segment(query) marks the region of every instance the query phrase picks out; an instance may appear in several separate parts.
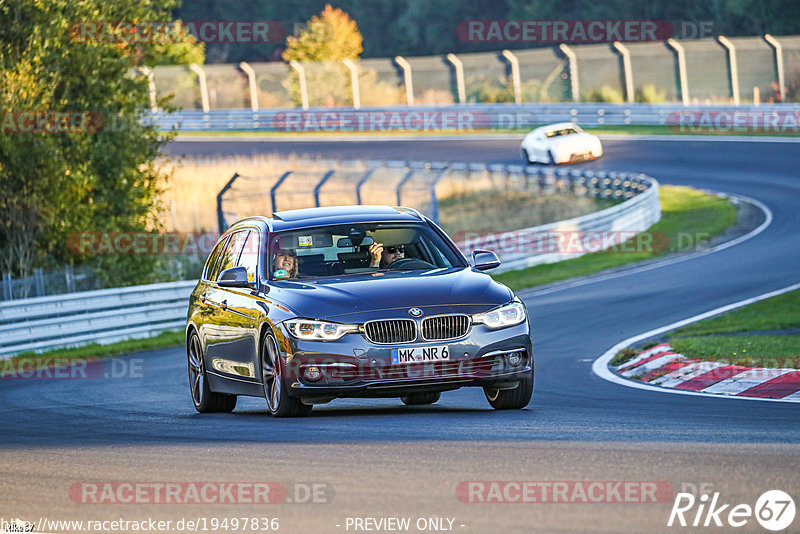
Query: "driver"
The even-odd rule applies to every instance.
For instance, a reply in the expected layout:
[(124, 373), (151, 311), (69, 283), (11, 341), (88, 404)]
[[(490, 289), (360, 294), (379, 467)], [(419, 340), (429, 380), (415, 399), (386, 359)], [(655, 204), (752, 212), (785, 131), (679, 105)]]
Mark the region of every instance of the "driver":
[(396, 261), (405, 258), (405, 245), (395, 245), (384, 247), (382, 243), (377, 243), (377, 242), (370, 245), (369, 250), (371, 257), (370, 267), (377, 267), (381, 269), (385, 269), (391, 264)]
[(275, 253), (274, 266), (274, 277), (278, 279), (297, 278), (298, 274), (298, 262), (296, 252), (292, 249), (280, 249)]

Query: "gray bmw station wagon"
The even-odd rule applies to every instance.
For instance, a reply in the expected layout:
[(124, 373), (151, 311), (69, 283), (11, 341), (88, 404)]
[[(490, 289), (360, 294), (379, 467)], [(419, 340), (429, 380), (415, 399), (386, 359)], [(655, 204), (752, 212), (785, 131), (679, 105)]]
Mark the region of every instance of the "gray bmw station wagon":
[(271, 414), (278, 417), (309, 415), (313, 406), (341, 397), (399, 397), (407, 406), (438, 402), (442, 392), (466, 386), (481, 386), (490, 405), (497, 409), (522, 409), (529, 403), (533, 390), (533, 349), (530, 324), (525, 306), (510, 290), (483, 272), (501, 264), (494, 252), (474, 251), (472, 266), (449, 237), (432, 221), (411, 208), (380, 206), (342, 206), (276, 212), (272, 218), (252, 217), (237, 222), (222, 235), (209, 256), (200, 279), (190, 298), (186, 335), (189, 383), (194, 406), (200, 413), (233, 411), (238, 395), (265, 397)]

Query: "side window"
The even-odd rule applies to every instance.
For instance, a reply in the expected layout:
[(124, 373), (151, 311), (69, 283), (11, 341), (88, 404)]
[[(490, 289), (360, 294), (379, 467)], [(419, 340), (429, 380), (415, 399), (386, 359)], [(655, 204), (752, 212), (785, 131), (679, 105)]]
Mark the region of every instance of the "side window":
[(217, 272), (216, 267), (218, 266), (220, 257), (223, 250), (228, 239), (226, 238), (219, 241), (209, 256), (203, 274), (203, 279), (208, 280), (216, 280), (216, 274)]
[(229, 239), (226, 245), (218, 266), (215, 270), (214, 277), (212, 280), (216, 281), (220, 273), (225, 270), (236, 266), (246, 238), (248, 231), (246, 230), (234, 233)]
[(256, 280), (256, 277), (258, 262), (260, 247), (259, 232), (252, 230), (247, 234), (237, 265), (246, 267), (248, 275), (248, 281), (252, 283)]

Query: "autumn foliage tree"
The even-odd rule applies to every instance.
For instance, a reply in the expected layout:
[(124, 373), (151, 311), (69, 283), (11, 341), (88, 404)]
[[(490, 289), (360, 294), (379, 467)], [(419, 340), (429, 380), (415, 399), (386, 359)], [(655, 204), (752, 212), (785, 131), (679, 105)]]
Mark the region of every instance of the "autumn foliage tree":
[[(320, 63), (313, 66), (306, 66), (306, 77), (311, 105), (352, 105), (352, 93), (346, 89), (350, 87), (348, 70), (340, 63), (344, 59), (358, 59), (363, 50), (363, 39), (356, 22), (346, 13), (340, 9), (326, 5), (322, 12), (309, 20), (306, 28), (296, 37), (290, 35), (287, 39), (287, 46), (282, 56), (286, 62), (295, 61), (302, 63)], [(299, 105), (301, 100), (297, 73), (293, 72), (285, 83), (295, 103)]]

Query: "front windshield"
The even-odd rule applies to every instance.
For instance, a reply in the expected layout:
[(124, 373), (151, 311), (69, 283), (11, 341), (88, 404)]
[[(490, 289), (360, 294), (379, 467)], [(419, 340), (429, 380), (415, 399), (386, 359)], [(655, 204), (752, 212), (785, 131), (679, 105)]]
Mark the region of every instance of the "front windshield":
[(553, 130), (546, 132), (546, 137), (549, 138), (562, 136), (569, 135), (577, 134), (579, 132), (575, 128), (566, 128), (555, 130)]
[(277, 233), (271, 240), (269, 253), (270, 279), (277, 280), (332, 277), (351, 274), (397, 270), (428, 270), (467, 266), (463, 257), (448, 244), (441, 236), (426, 225), (403, 223), (360, 223), (355, 224), (323, 226)]

